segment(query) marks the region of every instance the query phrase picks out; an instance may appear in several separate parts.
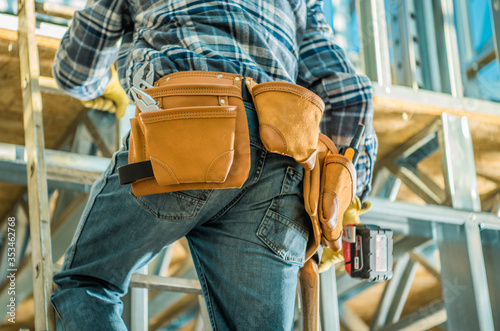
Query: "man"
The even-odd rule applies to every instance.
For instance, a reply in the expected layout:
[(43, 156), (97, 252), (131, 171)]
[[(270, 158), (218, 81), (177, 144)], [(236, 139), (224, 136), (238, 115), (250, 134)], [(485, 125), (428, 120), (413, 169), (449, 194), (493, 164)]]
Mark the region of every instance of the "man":
[[(128, 138), (112, 159), (108, 168), (92, 189), (88, 203), (72, 243), (66, 255), (63, 271), (53, 278), (58, 286), (51, 298), (66, 330), (126, 330), (121, 318), (122, 304), (120, 298), (126, 293), (131, 274), (147, 263), (163, 248), (183, 236), (187, 237), (203, 290), (214, 330), (291, 330), (298, 269), (303, 265), (310, 220), (304, 208), (301, 186), (303, 168), (291, 158), (267, 152), (260, 141), (257, 116), (250, 98), (245, 102), (251, 142), (251, 167), (248, 179), (241, 189), (187, 191), (134, 197), (128, 185), (118, 185), (117, 167), (127, 164)], [(90, 0), (85, 9), (76, 13), (72, 24), (62, 41), (54, 66), (54, 75), (61, 87), (71, 95), (82, 100), (91, 100), (103, 94), (110, 80), (110, 68), (116, 60), (121, 85), (129, 94), (133, 76), (141, 64), (152, 63), (156, 79), (177, 71), (203, 70), (239, 74), (258, 82), (285, 81), (299, 84), (318, 94), (326, 104), (323, 130), (337, 145), (347, 145), (358, 123), (365, 123), (367, 131), (357, 167), (357, 194), (368, 193), (377, 146), (377, 140), (371, 124), (373, 112), (370, 80), (357, 74), (341, 49), (334, 44), (332, 32), (323, 17), (321, 0), (297, 0), (255, 1), (243, 0), (209, 1), (170, 0), (166, 1)]]

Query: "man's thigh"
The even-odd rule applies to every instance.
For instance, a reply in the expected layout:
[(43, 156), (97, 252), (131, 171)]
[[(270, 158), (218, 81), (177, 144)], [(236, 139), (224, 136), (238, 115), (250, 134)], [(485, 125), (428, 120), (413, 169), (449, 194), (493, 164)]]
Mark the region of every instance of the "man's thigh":
[(268, 153), (258, 178), (247, 189), (244, 194), (238, 197), (224, 213), (197, 227), (188, 234), (193, 256), (204, 292), (212, 322), (218, 330), (267, 330), (272, 329), (287, 330), (292, 328), (298, 269), (303, 265), (308, 235), (310, 228), (310, 221), (304, 208), (301, 183), (302, 179), (302, 169), (294, 160), (275, 154)]

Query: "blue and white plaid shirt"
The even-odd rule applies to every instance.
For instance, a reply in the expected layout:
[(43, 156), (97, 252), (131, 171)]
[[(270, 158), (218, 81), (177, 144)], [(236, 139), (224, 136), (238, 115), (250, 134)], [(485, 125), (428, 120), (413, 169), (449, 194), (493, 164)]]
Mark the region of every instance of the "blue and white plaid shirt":
[(54, 65), (54, 76), (61, 87), (71, 95), (82, 100), (89, 100), (100, 96), (107, 86), (110, 75), (110, 67), (116, 60), (121, 84), (128, 93), (132, 78), (139, 65), (147, 61), (152, 62), (155, 72), (155, 80), (172, 72), (191, 70), (221, 71), (251, 77), (258, 83), (269, 81), (288, 81), (304, 86), (319, 95), (325, 102), (326, 107), (321, 129), (339, 146), (348, 144), (359, 122), (365, 123), (367, 129), (357, 165), (357, 193), (361, 194), (369, 189), (377, 148), (377, 139), (372, 126), (373, 112), (371, 82), (365, 76), (357, 74), (343, 51), (335, 44), (332, 30), (326, 22), (322, 9), (322, 0), (161, 0), (89, 0), (86, 8), (75, 13), (74, 19), (60, 46)]

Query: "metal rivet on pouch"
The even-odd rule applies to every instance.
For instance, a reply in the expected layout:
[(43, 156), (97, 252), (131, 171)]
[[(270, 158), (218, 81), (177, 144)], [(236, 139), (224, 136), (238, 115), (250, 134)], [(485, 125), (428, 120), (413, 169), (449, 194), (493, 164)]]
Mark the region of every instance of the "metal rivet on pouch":
[(241, 79), (239, 77), (235, 77), (235, 81), (239, 81)]
[(218, 78), (222, 78), (223, 76), (224, 75), (220, 74), (219, 73)]
[(224, 101), (226, 100), (222, 99), (219, 101), (223, 104), (226, 102)]
[(166, 81), (170, 80), (170, 77), (167, 77)]

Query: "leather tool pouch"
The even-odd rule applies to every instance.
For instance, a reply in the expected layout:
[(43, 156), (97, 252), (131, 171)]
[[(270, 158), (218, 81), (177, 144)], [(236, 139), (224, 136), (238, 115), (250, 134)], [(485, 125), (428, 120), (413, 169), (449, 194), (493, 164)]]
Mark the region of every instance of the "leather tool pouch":
[(269, 82), (257, 84), (247, 77), (246, 84), (252, 96), (259, 119), (259, 128), (261, 140), (268, 151), (292, 157), (307, 170), (314, 169), (319, 131), (319, 123), (323, 115), (324, 104), (321, 98), (309, 90), (298, 85), (286, 82)]
[(309, 259), (315, 253), (322, 242), (326, 243), (334, 252), (338, 251), (342, 248), (341, 241), (343, 215), (349, 206), (355, 194), (356, 174), (355, 168), (351, 161), (344, 156), (339, 154), (337, 149), (334, 144), (327, 136), (320, 134), (317, 147), (318, 151), (316, 158), (316, 167), (310, 171), (306, 170), (304, 174), (303, 189), (305, 205), (306, 210), (310, 216), (312, 223), (313, 230), (309, 239), (306, 254), (306, 259)]
[(250, 148), (247, 118), (241, 95), (242, 76), (213, 72), (188, 71), (175, 73), (164, 77), (156, 82), (154, 88), (144, 90), (159, 102), (161, 110), (143, 113), (137, 108), (135, 117), (131, 119), (131, 134), (129, 142), (129, 164), (118, 169), (121, 184), (131, 183), (134, 195), (137, 196), (185, 190), (227, 188), (240, 188), (247, 179), (250, 168)]

